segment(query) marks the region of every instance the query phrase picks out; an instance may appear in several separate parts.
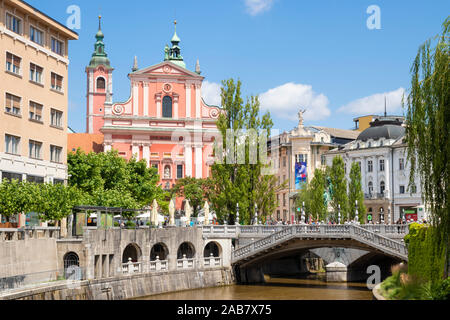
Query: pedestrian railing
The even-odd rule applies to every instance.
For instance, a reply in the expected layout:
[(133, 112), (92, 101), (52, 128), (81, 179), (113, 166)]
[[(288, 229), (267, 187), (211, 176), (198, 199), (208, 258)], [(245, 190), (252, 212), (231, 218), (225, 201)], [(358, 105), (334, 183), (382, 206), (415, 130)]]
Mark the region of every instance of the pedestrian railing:
[(168, 269), (168, 261), (166, 260), (159, 260), (159, 258), (158, 258), (154, 261), (150, 261), (149, 266), (149, 270), (150, 272), (155, 271), (167, 271)]
[(219, 257), (211, 257), (213, 256), (202, 259), (204, 260), (203, 263), (204, 267), (221, 267), (222, 265), (222, 259)]
[(194, 269), (195, 265), (194, 261), (195, 262), (194, 258), (187, 258), (186, 255), (183, 255), (183, 258), (177, 260), (177, 269)]
[(130, 274), (141, 273), (143, 272), (142, 263), (140, 262), (132, 262), (130, 257), (130, 259), (127, 263), (123, 263), (122, 266), (122, 273), (125, 274)]
[(312, 237), (322, 239), (350, 238), (355, 240), (368, 246), (405, 260), (407, 259), (407, 248), (402, 242), (396, 241), (357, 225), (349, 224), (347, 225), (295, 225), (286, 227), (279, 231), (235, 250), (232, 253), (232, 262), (235, 263), (240, 260), (245, 259), (293, 238), (308, 238)]
[(30, 239), (51, 238), (60, 239), (60, 227), (24, 227), (26, 228), (12, 229), (0, 229), (0, 241), (18, 241)]

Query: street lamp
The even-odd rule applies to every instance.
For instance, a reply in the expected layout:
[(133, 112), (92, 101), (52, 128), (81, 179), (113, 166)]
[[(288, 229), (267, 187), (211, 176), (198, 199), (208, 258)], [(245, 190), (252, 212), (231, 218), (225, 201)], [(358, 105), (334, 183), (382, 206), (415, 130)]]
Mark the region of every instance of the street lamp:
[(339, 203), (338, 206), (338, 224), (341, 224), (341, 208)]
[(391, 224), (391, 210), (389, 206), (388, 211), (388, 224)]
[(381, 224), (384, 224), (384, 210), (381, 206), (380, 211), (380, 220)]
[(355, 223), (358, 223), (359, 220), (358, 215), (358, 200), (356, 200), (355, 203)]
[(302, 221), (306, 224), (305, 208), (305, 202), (302, 202), (302, 214), (301, 221)]
[(236, 216), (235, 225), (239, 225), (239, 203), (237, 203), (236, 214)]
[(254, 225), (257, 225), (258, 221), (258, 208), (256, 203), (255, 205), (255, 214), (254, 221)]

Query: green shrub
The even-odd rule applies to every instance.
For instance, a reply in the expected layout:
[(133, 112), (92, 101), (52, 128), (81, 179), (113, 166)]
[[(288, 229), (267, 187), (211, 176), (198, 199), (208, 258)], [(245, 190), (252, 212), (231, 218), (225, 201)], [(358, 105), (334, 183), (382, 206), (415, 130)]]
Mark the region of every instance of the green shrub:
[(120, 226), (118, 222), (116, 221), (114, 221), (114, 227), (119, 227)]
[(125, 224), (126, 227), (129, 228), (135, 228), (136, 226), (136, 224), (132, 221), (127, 221)]

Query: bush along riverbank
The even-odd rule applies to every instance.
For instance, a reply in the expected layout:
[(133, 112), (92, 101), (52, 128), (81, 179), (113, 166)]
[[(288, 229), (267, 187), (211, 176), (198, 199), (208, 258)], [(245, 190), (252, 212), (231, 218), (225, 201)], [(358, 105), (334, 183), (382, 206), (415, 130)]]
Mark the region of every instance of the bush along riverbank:
[(414, 223), (410, 225), (410, 229), (409, 233), (405, 238), (405, 242), (408, 247), (408, 265), (404, 264), (393, 266), (391, 270), (392, 276), (388, 277), (380, 286), (380, 292), (385, 299), (398, 300), (450, 300), (450, 279), (447, 274), (446, 267), (446, 256), (448, 253), (448, 243), (439, 238), (433, 227), (426, 225)]

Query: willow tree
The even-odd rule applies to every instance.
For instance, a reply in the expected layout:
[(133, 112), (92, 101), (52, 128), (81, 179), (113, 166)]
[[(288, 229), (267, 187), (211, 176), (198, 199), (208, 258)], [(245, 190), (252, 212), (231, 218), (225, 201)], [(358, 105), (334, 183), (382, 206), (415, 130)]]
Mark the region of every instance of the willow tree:
[(450, 210), (450, 122), (450, 64), (449, 49), (450, 21), (449, 16), (444, 23), (442, 34), (425, 42), (419, 49), (411, 69), (412, 76), (411, 89), (407, 99), (407, 120), (406, 137), (408, 153), (408, 159), (410, 163), (410, 178), (409, 189), (415, 183), (414, 178), (417, 173), (420, 178), (423, 199), (431, 215), (431, 221), (436, 237), (434, 242), (436, 254), (445, 254), (446, 258), (445, 269), (448, 276), (448, 254), (450, 222), (449, 218)]

